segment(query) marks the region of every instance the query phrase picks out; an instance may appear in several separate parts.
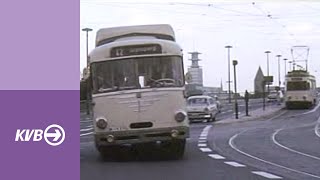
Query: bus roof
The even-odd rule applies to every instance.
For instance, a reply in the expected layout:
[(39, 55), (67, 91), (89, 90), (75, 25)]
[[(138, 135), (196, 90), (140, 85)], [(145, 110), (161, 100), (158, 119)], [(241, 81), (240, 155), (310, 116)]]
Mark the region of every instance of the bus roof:
[(175, 37), (173, 29), (170, 25), (166, 24), (156, 24), (152, 25), (147, 25), (127, 26), (117, 27), (107, 28), (103, 28), (97, 31), (96, 40), (96, 47), (97, 47), (104, 44), (112, 42), (119, 38), (123, 37), (132, 36), (136, 36), (140, 35), (145, 36), (147, 35), (156, 37), (160, 39), (164, 39), (168, 40), (175, 41)]

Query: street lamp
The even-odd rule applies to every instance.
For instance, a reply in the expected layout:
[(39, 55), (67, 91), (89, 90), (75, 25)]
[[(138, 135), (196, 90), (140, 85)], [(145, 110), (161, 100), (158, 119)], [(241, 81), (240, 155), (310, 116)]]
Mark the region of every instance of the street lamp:
[(234, 91), (235, 98), (234, 96), (235, 102), (235, 118), (238, 119), (238, 110), (237, 95), (237, 91), (236, 76), (236, 65), (238, 64), (237, 60), (233, 60), (234, 72), (234, 89), (235, 93)]
[(229, 45), (224, 47), (228, 49), (228, 102), (231, 103), (231, 98), (230, 85), (231, 81), (230, 80), (230, 48), (231, 48), (233, 47)]
[(281, 85), (281, 81), (280, 78), (281, 80), (280, 75), (280, 59), (281, 55), (276, 55), (277, 58), (278, 56), (278, 78), (279, 82), (278, 80), (279, 84), (279, 89)]
[(287, 64), (286, 66), (287, 62), (288, 59), (285, 58), (283, 59), (285, 63), (285, 71), (284, 75), (286, 76), (287, 72)]
[[(86, 32), (86, 55), (87, 67), (86, 69), (88, 74), (89, 74), (88, 69), (89, 71), (89, 62), (88, 47), (88, 32), (92, 31), (92, 29), (88, 28), (84, 28), (81, 30)], [(86, 107), (87, 111), (87, 115), (91, 114), (90, 113), (89, 107), (90, 109), (89, 103), (90, 93), (89, 95), (90, 91), (90, 87), (88, 79), (86, 81), (87, 97), (86, 105), (87, 109)]]
[[(271, 53), (271, 51), (265, 51), (265, 52), (267, 55), (267, 76), (269, 76), (269, 53)], [(268, 92), (269, 94), (269, 82), (267, 86)]]

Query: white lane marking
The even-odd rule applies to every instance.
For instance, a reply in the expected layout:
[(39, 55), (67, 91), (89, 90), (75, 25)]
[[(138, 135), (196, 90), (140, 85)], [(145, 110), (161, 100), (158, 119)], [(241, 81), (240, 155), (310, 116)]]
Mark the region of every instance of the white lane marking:
[(236, 167), (247, 167), (245, 165), (235, 162), (229, 161), (231, 162), (223, 162), (226, 164)]
[(318, 123), (315, 127), (315, 133), (320, 139), (320, 123)]
[(206, 143), (208, 141), (204, 140), (199, 140), (198, 143)]
[(207, 136), (209, 134), (207, 133), (201, 133), (200, 136), (201, 137)]
[[(316, 135), (319, 137), (320, 137), (320, 116), (318, 120), (317, 119), (318, 124), (316, 125), (314, 130)], [(319, 102), (319, 104), (320, 104), (320, 103)]]
[(200, 137), (199, 140), (207, 140), (207, 137)]
[(229, 139), (229, 144), (231, 147), (233, 149), (242, 154), (246, 156), (254, 159), (265, 163), (268, 164), (281, 168), (294, 172), (301, 174), (302, 174), (313, 177), (318, 178), (320, 179), (320, 177), (312, 174), (297, 170), (286, 167), (269, 161), (262, 159), (247, 153), (242, 151), (235, 146), (233, 142), (236, 137), (241, 134), (245, 132), (246, 131), (242, 131), (241, 133), (236, 134)]
[(309, 114), (314, 112), (320, 107), (320, 103), (318, 103), (318, 105), (311, 110), (301, 114), (299, 115), (304, 115)]
[(281, 144), (276, 140), (276, 135), (282, 130), (284, 129), (279, 129), (275, 131), (272, 135), (272, 141), (277, 145), (289, 151), (305, 156), (318, 160), (320, 160), (320, 158), (312, 155), (308, 154), (292, 149)]
[(218, 154), (209, 154), (208, 156), (215, 159), (224, 159), (226, 158)]
[(199, 149), (203, 152), (211, 152), (213, 151), (209, 148), (201, 148)]
[(93, 134), (93, 132), (89, 132), (89, 133), (80, 134), (80, 137), (85, 136), (92, 134)]
[(81, 129), (80, 128), (80, 132), (93, 130), (92, 126), (91, 128)]
[(232, 112), (234, 110), (228, 110), (225, 112)]
[(198, 144), (198, 147), (206, 147), (208, 145), (203, 143), (202, 144)]
[(260, 171), (252, 171), (252, 173), (265, 177), (271, 179), (282, 179), (282, 177), (277, 176), (266, 172)]

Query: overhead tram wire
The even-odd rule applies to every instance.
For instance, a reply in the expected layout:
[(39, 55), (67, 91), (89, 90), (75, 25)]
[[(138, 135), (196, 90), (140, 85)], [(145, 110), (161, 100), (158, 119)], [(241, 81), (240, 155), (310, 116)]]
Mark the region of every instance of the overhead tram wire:
[(298, 39), (296, 39), (295, 35), (293, 33), (289, 32), (289, 31), (284, 24), (282, 24), (275, 19), (273, 17), (271, 13), (267, 12), (266, 12), (257, 5), (256, 4), (254, 1), (252, 4), (254, 8), (258, 9), (259, 11), (265, 15), (265, 17), (272, 20), (283, 28), (288, 35), (291, 36), (296, 43), (299, 42)]

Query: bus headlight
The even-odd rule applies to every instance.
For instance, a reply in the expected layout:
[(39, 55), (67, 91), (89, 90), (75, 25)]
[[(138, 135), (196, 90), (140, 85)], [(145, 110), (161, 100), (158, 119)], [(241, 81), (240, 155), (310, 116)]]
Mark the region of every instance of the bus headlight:
[(96, 121), (96, 126), (101, 129), (105, 129), (107, 126), (107, 120), (103, 118), (98, 118)]
[(185, 112), (177, 112), (175, 115), (175, 119), (177, 122), (181, 122), (185, 120), (187, 115), (186, 114)]

